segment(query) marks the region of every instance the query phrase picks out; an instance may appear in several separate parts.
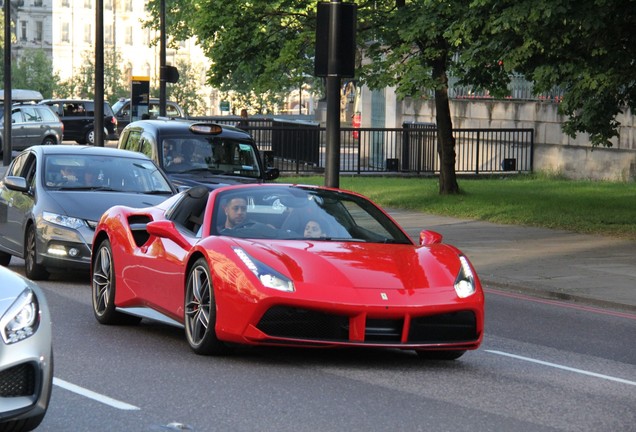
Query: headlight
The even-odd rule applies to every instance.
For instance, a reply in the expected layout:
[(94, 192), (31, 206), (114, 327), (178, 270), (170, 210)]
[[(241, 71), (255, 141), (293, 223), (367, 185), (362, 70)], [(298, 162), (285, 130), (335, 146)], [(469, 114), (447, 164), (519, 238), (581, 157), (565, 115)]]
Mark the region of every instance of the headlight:
[(457, 295), (461, 298), (465, 298), (475, 293), (475, 277), (466, 257), (460, 254), (459, 259), (461, 264), (459, 273), (455, 281), (454, 285)]
[(81, 219), (53, 213), (47, 212), (43, 212), (43, 219), (48, 222), (54, 224), (74, 229), (78, 229), (86, 225), (85, 221)]
[(26, 288), (0, 319), (0, 330), (3, 339), (6, 344), (11, 344), (26, 339), (34, 334), (39, 324), (39, 306), (36, 296), (30, 288)]
[(237, 247), (233, 247), (234, 252), (238, 255), (241, 260), (256, 276), (265, 287), (287, 292), (294, 292), (295, 290), (293, 282), (288, 278), (270, 267), (249, 256), (243, 249)]

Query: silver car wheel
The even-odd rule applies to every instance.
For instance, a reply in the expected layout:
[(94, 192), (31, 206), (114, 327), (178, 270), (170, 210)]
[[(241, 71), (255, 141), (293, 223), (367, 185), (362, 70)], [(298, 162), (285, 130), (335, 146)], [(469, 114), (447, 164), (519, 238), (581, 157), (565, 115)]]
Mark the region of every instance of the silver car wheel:
[(115, 303), (116, 283), (113, 258), (111, 245), (108, 240), (103, 240), (96, 251), (93, 256), (91, 280), (92, 290), (92, 300), (94, 315), (98, 322), (102, 324), (137, 324), (141, 321), (140, 317), (127, 314), (117, 311)]
[(112, 268), (112, 262), (111, 251), (107, 244), (103, 243), (99, 249), (93, 265), (94, 265), (92, 281), (93, 289), (93, 305), (95, 314), (101, 317), (107, 312), (110, 302), (111, 290)]
[(187, 279), (184, 305), (185, 309), (184, 321), (187, 340), (194, 352), (198, 354), (225, 354), (229, 348), (217, 338), (215, 329), (216, 321), (216, 305), (211, 277), (208, 265), (203, 257), (196, 261), (191, 269)]

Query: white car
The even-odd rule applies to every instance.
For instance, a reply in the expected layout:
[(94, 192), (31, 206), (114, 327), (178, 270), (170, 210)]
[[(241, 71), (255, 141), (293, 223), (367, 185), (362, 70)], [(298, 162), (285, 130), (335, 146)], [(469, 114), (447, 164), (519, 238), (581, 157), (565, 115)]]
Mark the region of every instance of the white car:
[(0, 267), (0, 430), (23, 431), (31, 431), (41, 423), (47, 411), (52, 390), (53, 370), (53, 360), (51, 319), (46, 299), (43, 292), (35, 283), (4, 267)]

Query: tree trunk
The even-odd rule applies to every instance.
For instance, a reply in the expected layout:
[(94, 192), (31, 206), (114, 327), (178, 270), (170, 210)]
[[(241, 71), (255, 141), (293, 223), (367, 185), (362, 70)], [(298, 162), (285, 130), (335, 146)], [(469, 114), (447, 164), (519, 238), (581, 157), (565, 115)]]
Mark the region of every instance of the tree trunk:
[(435, 100), (438, 143), (438, 153), (440, 161), (439, 193), (444, 195), (453, 194), (457, 194), (460, 192), (455, 171), (455, 161), (456, 157), (455, 148), (455, 139), (453, 135), (453, 131), (448, 94), (448, 80), (446, 70), (446, 63), (445, 58), (440, 58), (438, 61), (434, 62), (432, 70), (434, 79), (439, 83), (435, 90)]

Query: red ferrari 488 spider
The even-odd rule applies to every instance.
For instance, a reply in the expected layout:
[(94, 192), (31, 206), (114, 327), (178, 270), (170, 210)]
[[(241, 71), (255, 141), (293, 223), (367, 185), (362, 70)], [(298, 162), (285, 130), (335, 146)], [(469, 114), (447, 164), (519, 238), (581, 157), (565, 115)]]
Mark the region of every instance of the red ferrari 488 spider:
[(91, 273), (94, 316), (101, 324), (138, 323), (144, 317), (183, 326), (189, 346), (198, 354), (223, 354), (235, 344), (316, 347), (370, 347), (408, 349), (428, 358), (456, 359), (467, 350), (478, 348), (484, 335), (484, 294), (472, 264), (457, 248), (442, 243), (442, 236), (432, 231), (421, 231), (419, 245), (381, 208), (359, 194), (331, 188), (276, 184), (256, 184), (223, 187), (213, 190), (198, 186), (174, 196), (156, 206), (143, 209), (114, 206), (102, 216), (94, 236)]

